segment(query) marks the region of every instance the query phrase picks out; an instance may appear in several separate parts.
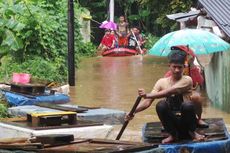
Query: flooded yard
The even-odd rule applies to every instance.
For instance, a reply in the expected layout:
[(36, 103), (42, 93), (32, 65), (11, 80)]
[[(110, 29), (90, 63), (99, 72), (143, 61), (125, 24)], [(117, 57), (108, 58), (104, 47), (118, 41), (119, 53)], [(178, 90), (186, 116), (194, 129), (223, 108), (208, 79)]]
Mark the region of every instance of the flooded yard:
[[(143, 88), (149, 92), (152, 88), (156, 81), (163, 76), (168, 69), (167, 59), (162, 57), (146, 56), (142, 57), (138, 55), (139, 56), (121, 57), (97, 57), (84, 59), (82, 60), (76, 73), (76, 86), (70, 88), (71, 103), (79, 105), (90, 106), (102, 107), (122, 110), (126, 112), (129, 112), (133, 105), (136, 99), (137, 95), (137, 88)], [(142, 132), (141, 134), (143, 125), (148, 122), (159, 121), (158, 117), (155, 110), (155, 102), (151, 107), (144, 111), (137, 114), (134, 119), (130, 122), (122, 136), (120, 140), (141, 141)], [(204, 91), (201, 95), (204, 97), (203, 118), (223, 118), (227, 127), (230, 131), (230, 115), (212, 106)], [(110, 137), (111, 139), (115, 139), (122, 125), (116, 125), (113, 132)]]

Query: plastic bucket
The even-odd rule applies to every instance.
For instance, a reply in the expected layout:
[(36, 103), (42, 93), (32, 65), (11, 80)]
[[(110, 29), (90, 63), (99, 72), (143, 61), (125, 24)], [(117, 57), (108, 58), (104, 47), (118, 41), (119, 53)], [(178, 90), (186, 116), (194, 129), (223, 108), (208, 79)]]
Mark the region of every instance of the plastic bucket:
[(11, 80), (15, 83), (26, 84), (30, 82), (31, 75), (26, 73), (13, 73), (13, 80)]

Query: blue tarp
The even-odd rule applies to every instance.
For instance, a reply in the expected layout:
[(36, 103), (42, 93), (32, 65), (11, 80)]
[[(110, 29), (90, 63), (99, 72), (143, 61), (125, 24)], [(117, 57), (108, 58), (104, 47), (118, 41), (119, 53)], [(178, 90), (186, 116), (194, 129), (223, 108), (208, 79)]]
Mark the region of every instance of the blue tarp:
[[(164, 153), (179, 153), (183, 152), (196, 153), (230, 153), (230, 136), (226, 128), (224, 128), (224, 132), (227, 137), (226, 139), (222, 140), (211, 141), (201, 142), (197, 142), (183, 143), (173, 144), (159, 145), (159, 149), (160, 148), (164, 150)], [(143, 136), (145, 135), (143, 134), (146, 128), (146, 124), (145, 124), (142, 130), (143, 140), (144, 142), (148, 142), (148, 138)]]
[(33, 104), (41, 102), (54, 103), (66, 103), (70, 101), (70, 99), (68, 95), (62, 94), (47, 95), (43, 96), (26, 96), (9, 92), (4, 91), (3, 94), (4, 95), (5, 95), (7, 101), (11, 106), (15, 106), (30, 105), (35, 105)]
[(164, 149), (165, 151), (165, 153), (179, 153), (183, 150), (188, 150), (189, 153), (229, 153), (230, 151), (230, 138), (226, 139), (228, 140), (223, 140), (207, 142), (202, 142), (186, 144), (178, 144), (164, 145), (160, 145), (159, 147)]

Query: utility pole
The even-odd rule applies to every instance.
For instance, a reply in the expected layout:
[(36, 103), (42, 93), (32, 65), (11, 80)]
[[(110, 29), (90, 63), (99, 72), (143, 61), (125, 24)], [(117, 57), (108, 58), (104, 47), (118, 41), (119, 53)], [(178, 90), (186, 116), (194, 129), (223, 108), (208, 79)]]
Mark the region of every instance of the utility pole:
[(114, 0), (110, 0), (109, 7), (109, 21), (115, 22), (114, 21)]
[(68, 0), (68, 81), (70, 86), (75, 86), (75, 66), (74, 49), (74, 4), (73, 0)]

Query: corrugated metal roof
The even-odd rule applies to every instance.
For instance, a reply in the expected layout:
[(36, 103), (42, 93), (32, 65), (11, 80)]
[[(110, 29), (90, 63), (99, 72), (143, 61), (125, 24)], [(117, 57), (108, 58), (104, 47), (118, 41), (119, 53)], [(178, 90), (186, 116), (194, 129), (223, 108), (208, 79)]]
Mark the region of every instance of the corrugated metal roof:
[(194, 19), (192, 18), (197, 17), (200, 12), (200, 10), (195, 10), (197, 11), (191, 11), (183, 13), (178, 13), (174, 14), (166, 15), (169, 19), (179, 21), (179, 22), (182, 21), (188, 21), (190, 19)]
[(199, 0), (200, 2), (203, 6), (207, 12), (212, 18), (221, 29), (230, 37), (230, 0)]

